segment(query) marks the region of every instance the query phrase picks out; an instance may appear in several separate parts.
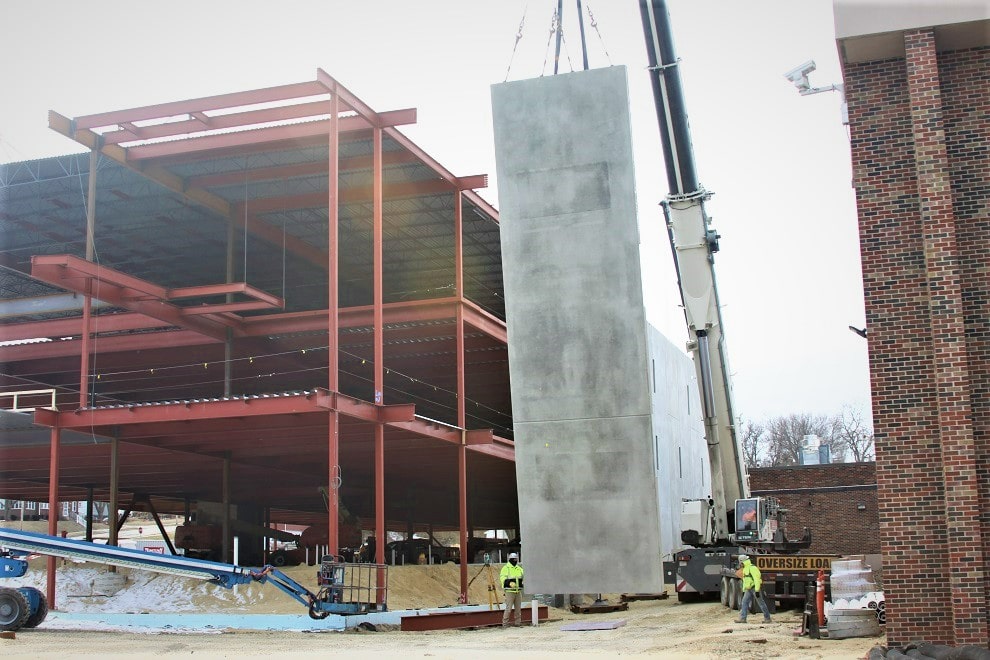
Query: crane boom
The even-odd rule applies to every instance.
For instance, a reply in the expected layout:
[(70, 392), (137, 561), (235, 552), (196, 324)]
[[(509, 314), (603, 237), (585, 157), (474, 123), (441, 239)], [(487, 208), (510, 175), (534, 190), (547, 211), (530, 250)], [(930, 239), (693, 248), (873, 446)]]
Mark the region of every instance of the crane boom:
[(718, 235), (712, 227), (704, 205), (710, 194), (698, 182), (677, 61), (674, 51), (667, 8), (664, 0), (639, 0), (646, 39), (650, 70), (670, 193), (662, 203), (690, 338), (688, 346), (693, 355), (698, 377), (705, 431), (712, 474), (712, 506), (714, 510), (714, 527), (696, 540), (705, 546), (728, 542), (734, 526), (734, 501), (749, 496), (747, 472), (734, 422), (732, 394), (714, 266), (714, 255), (718, 250)]

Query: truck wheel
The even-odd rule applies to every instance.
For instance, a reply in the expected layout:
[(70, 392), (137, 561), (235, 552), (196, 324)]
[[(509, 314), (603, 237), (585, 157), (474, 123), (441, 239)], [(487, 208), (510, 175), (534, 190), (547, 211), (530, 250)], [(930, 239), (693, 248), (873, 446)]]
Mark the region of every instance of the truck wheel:
[(727, 577), (722, 577), (720, 584), (720, 601), (723, 606), (729, 606), (729, 586)]
[(271, 556), (270, 560), (271, 564), (277, 567), (282, 567), (286, 565), (286, 555), (281, 552), (276, 552)]
[(742, 589), (740, 580), (736, 579), (732, 579), (732, 604), (731, 606), (733, 610), (740, 610), (742, 602)]
[(30, 608), (24, 595), (15, 589), (9, 588), (0, 588), (0, 630), (5, 631), (15, 631), (23, 627), (30, 615)]
[(36, 627), (44, 621), (47, 616), (48, 610), (47, 601), (45, 595), (37, 589), (32, 587), (25, 587), (22, 589), (35, 593), (38, 599), (38, 608), (34, 613), (29, 615), (27, 621), (23, 624), (23, 628), (32, 628)]

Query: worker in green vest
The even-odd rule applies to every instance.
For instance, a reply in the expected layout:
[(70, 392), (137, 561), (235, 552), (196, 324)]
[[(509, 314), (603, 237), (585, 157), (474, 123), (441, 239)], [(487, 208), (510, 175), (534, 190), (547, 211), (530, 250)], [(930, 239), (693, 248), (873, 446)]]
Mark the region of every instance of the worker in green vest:
[(741, 554), (738, 558), (740, 567), (736, 572), (736, 576), (742, 579), (743, 596), (739, 614), (736, 623), (746, 623), (747, 616), (753, 599), (755, 598), (764, 616), (764, 623), (771, 623), (770, 612), (761, 592), (762, 578), (760, 570), (750, 560), (749, 555)]
[(521, 618), (523, 579), (524, 572), (517, 553), (513, 552), (508, 555), (508, 563), (501, 568), (499, 579), (504, 591), (505, 599), (505, 606), (502, 625), (504, 629), (508, 627), (510, 618), (510, 613), (514, 608), (514, 625), (517, 627), (521, 626)]

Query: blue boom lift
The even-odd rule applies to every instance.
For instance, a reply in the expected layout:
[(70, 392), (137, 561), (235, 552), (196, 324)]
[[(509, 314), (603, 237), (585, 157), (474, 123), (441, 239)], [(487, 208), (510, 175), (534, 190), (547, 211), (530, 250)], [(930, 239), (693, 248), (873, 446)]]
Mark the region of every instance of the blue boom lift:
[[(0, 529), (0, 578), (16, 578), (25, 575), (28, 569), (28, 554), (38, 554), (87, 561), (107, 565), (121, 566), (205, 580), (227, 588), (252, 582), (271, 583), (306, 607), (311, 618), (322, 619), (332, 614), (347, 616), (386, 611), (387, 581), (387, 566), (374, 564), (353, 564), (341, 562), (335, 556), (327, 556), (322, 559), (317, 575), (319, 589), (316, 595), (273, 566), (256, 569), (175, 555), (168, 555), (8, 529)], [(0, 587), (0, 630), (11, 631), (38, 626), (47, 617), (48, 607), (44, 593), (33, 587)]]

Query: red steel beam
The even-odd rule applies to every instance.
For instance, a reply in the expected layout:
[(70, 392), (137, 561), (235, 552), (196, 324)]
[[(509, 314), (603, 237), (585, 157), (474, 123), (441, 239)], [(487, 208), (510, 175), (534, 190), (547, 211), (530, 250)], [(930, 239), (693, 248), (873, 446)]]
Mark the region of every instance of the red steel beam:
[[(121, 352), (151, 350), (165, 347), (170, 348), (188, 347), (222, 343), (222, 339), (204, 337), (201, 333), (188, 330), (171, 330), (166, 333), (145, 333), (129, 335), (98, 337), (97, 344), (99, 353), (106, 354)], [(68, 340), (0, 347), (0, 363), (9, 363), (56, 358), (79, 357), (81, 349), (81, 339)], [(155, 325), (161, 325), (158, 320)]]
[(174, 288), (168, 289), (166, 298), (170, 300), (228, 294), (242, 294), (265, 304), (270, 307), (284, 307), (284, 301), (279, 297), (268, 293), (244, 282), (236, 282), (221, 284)]
[[(242, 337), (266, 336), (271, 334), (327, 330), (327, 309), (246, 318), (241, 321)], [(223, 339), (206, 337), (188, 330), (167, 330), (167, 336), (160, 333), (143, 333), (135, 335), (99, 337), (99, 349), (101, 353), (159, 348), (163, 346), (163, 336), (167, 337), (166, 346), (171, 347), (213, 344)], [(453, 298), (434, 300), (384, 304), (383, 311), (385, 325), (454, 319), (456, 302)], [(80, 335), (82, 328), (80, 318), (0, 326), (0, 341), (41, 337), (57, 338)], [(70, 340), (0, 347), (0, 362), (15, 362), (52, 357), (79, 356), (79, 340)], [(96, 316), (95, 328), (100, 334), (132, 329), (147, 329), (166, 326), (173, 327), (175, 323), (150, 318), (135, 312)], [(361, 306), (341, 310), (339, 328), (370, 327), (373, 323), (373, 306)], [(467, 324), (475, 325), (469, 310), (465, 316)]]
[[(248, 211), (257, 214), (295, 209), (316, 208), (326, 208), (327, 192), (318, 192), (259, 199), (248, 202)], [(383, 193), (386, 198), (393, 199), (420, 195), (450, 193), (453, 189), (448, 183), (440, 179), (398, 183), (384, 186)], [(339, 190), (339, 204), (345, 204), (372, 201), (372, 190), (367, 186), (353, 186)], [(243, 209), (243, 203), (238, 202), (235, 206), (239, 209)]]
[[(477, 186), (471, 184), (477, 183), (476, 177), (469, 177), (462, 180), (453, 174), (407, 137), (395, 128), (389, 127), (384, 129), (386, 134), (408, 151), (416, 155), (419, 160), (428, 166), (454, 189), (461, 190), (469, 190)], [(487, 188), (487, 175), (478, 175), (485, 177), (484, 181)]]
[(465, 445), (467, 446), (474, 447), (492, 444), (495, 442), (495, 437), (492, 429), (474, 429), (465, 431)]
[(237, 303), (221, 303), (206, 305), (200, 305), (181, 308), (181, 312), (184, 316), (207, 315), (218, 315), (215, 320), (222, 322), (227, 322), (230, 326), (235, 326), (239, 324), (239, 317), (235, 316), (232, 319), (231, 316), (239, 312), (269, 309), (273, 306), (263, 301), (246, 301)]
[[(330, 120), (319, 120), (310, 122), (261, 128), (155, 143), (134, 146), (126, 148), (126, 158), (128, 162), (138, 162), (151, 159), (253, 145), (305, 139), (328, 134)], [(399, 125), (415, 123), (416, 118), (416, 109), (403, 109), (381, 113), (382, 121), (389, 125)], [(361, 117), (349, 116), (339, 119), (339, 130), (345, 133), (368, 129), (368, 122)]]
[(335, 410), (344, 415), (372, 422), (393, 423), (412, 422), (415, 417), (415, 406), (411, 404), (401, 404), (385, 406), (378, 406), (352, 397), (329, 391), (318, 389), (316, 401), (318, 407), (328, 410)]
[(376, 112), (341, 84), (323, 70), (318, 67), (317, 72), (317, 82), (321, 84), (325, 90), (341, 101), (361, 117), (370, 123), (373, 127), (382, 128), (389, 124), (383, 123), (382, 114)]
[(455, 445), (460, 444), (461, 440), (461, 434), (458, 429), (448, 426), (426, 421), (418, 418), (412, 421), (391, 423), (390, 426), (408, 431), (415, 434), (434, 438)]
[(460, 190), (464, 190), (480, 187), (487, 187), (487, 175), (462, 179), (455, 176), (395, 128), (384, 121), (384, 113), (377, 113), (323, 70), (317, 69), (317, 81), (321, 82), (326, 88), (339, 96), (349, 106), (375, 126), (384, 129), (385, 133), (427, 165), (454, 188)]
[[(325, 174), (329, 171), (326, 162), (319, 161), (310, 163), (302, 163), (282, 166), (257, 168), (241, 172), (229, 172), (217, 174), (197, 176), (186, 178), (187, 189), (234, 185), (252, 182), (278, 180), (289, 178)], [(371, 156), (363, 155), (340, 159), (340, 171), (351, 171), (372, 168)], [(391, 151), (383, 154), (383, 164), (388, 165), (405, 164), (418, 161), (414, 155), (404, 151)]]
[[(259, 155), (267, 153), (284, 151), (288, 149), (301, 149), (326, 146), (326, 134), (292, 141), (291, 143), (275, 142), (253, 145), (246, 145), (213, 151), (201, 152), (185, 155), (168, 156), (152, 161), (156, 167), (168, 167), (187, 164), (202, 160), (235, 159), (245, 155)], [(371, 134), (369, 129), (356, 130), (342, 134), (340, 140), (341, 144), (369, 140)], [(120, 148), (112, 145), (107, 148)], [(143, 164), (147, 167), (148, 163)]]
[[(98, 280), (100, 284), (115, 287), (119, 292), (122, 299), (142, 300), (147, 299), (163, 300), (167, 298), (167, 289), (144, 280), (72, 255), (37, 255), (32, 257), (32, 276), (47, 283), (61, 285), (61, 283), (79, 279), (86, 280)], [(87, 286), (86, 291), (77, 291), (88, 295), (93, 295)]]
[(515, 462), (514, 442), (495, 436), (491, 444), (473, 445), (469, 445), (468, 450), (476, 453), (483, 454), (511, 462)]
[[(0, 325), (0, 341), (12, 341), (16, 339), (33, 339), (39, 337), (68, 337), (77, 335), (82, 332), (81, 316), (47, 321), (35, 321), (27, 323), (13, 323)], [(93, 317), (93, 322), (96, 332), (119, 332), (125, 330), (146, 330), (150, 328), (158, 328), (163, 326), (162, 322), (134, 312), (123, 312), (125, 313), (97, 315)]]
[[(502, 625), (503, 609), (460, 612), (431, 613), (425, 615), (403, 616), (400, 620), (400, 631), (425, 631), (469, 628)], [(546, 621), (549, 615), (548, 607), (544, 605), (539, 605), (537, 615), (538, 621)], [(522, 607), (523, 622), (532, 623), (532, 607)]]
[(269, 415), (315, 413), (325, 413), (324, 407), (317, 405), (317, 394), (294, 394), (290, 395), (264, 398), (232, 399), (213, 401), (191, 401), (146, 405), (134, 405), (126, 407), (89, 409), (61, 412), (39, 409), (34, 412), (35, 423), (45, 426), (57, 425), (64, 429), (85, 429), (110, 426), (167, 422), (184, 422), (225, 418), (237, 418)]
[(111, 131), (102, 134), (103, 144), (118, 144), (127, 142), (147, 140), (206, 131), (238, 127), (330, 114), (330, 100), (323, 100), (251, 111), (212, 116), (201, 113), (189, 113), (194, 119), (170, 122), (140, 127), (128, 122), (119, 123), (123, 130)]
[(458, 181), (459, 185), (458, 190), (462, 191), (465, 190), (484, 188), (488, 187), (488, 174), (480, 174), (478, 175), (471, 175), (458, 177)]
[(483, 211), (493, 219), (497, 225), (499, 222), (499, 213), (490, 203), (482, 198), (479, 194), (472, 190), (463, 190), (465, 197), (469, 199), (472, 203)]
[(186, 114), (246, 106), (326, 94), (325, 86), (315, 81), (309, 81), (254, 90), (238, 92), (109, 112), (77, 117), (75, 123), (78, 129), (84, 129), (116, 125), (122, 122), (135, 122), (176, 116)]
[(212, 318), (183, 316), (180, 308), (165, 302), (166, 289), (106, 267), (69, 255), (37, 255), (32, 258), (32, 276), (58, 287), (97, 298), (166, 322), (172, 325), (196, 331), (214, 339), (226, 339), (226, 324)]
[(464, 310), (464, 318), (466, 323), (476, 328), (496, 341), (503, 344), (507, 344), (507, 331), (505, 322), (488, 312), (479, 307), (475, 303), (465, 300), (461, 303)]
[[(306, 311), (244, 319), (243, 329), (246, 336), (262, 336), (275, 333), (302, 332), (316, 330), (326, 330), (327, 326), (326, 318), (327, 310)], [(383, 304), (384, 324), (426, 322), (455, 318), (456, 299), (452, 298)], [(339, 328), (349, 328), (372, 327), (374, 320), (373, 306), (365, 306), (344, 308), (340, 310)]]
[(161, 167), (148, 167), (140, 168), (127, 160), (127, 150), (117, 145), (100, 145), (100, 135), (88, 130), (80, 130), (72, 120), (53, 111), (49, 111), (49, 127), (91, 149), (98, 148), (103, 155), (124, 167), (130, 169), (176, 193), (219, 214), (225, 219), (229, 217), (230, 205), (225, 199), (202, 190), (186, 190), (182, 178)]

